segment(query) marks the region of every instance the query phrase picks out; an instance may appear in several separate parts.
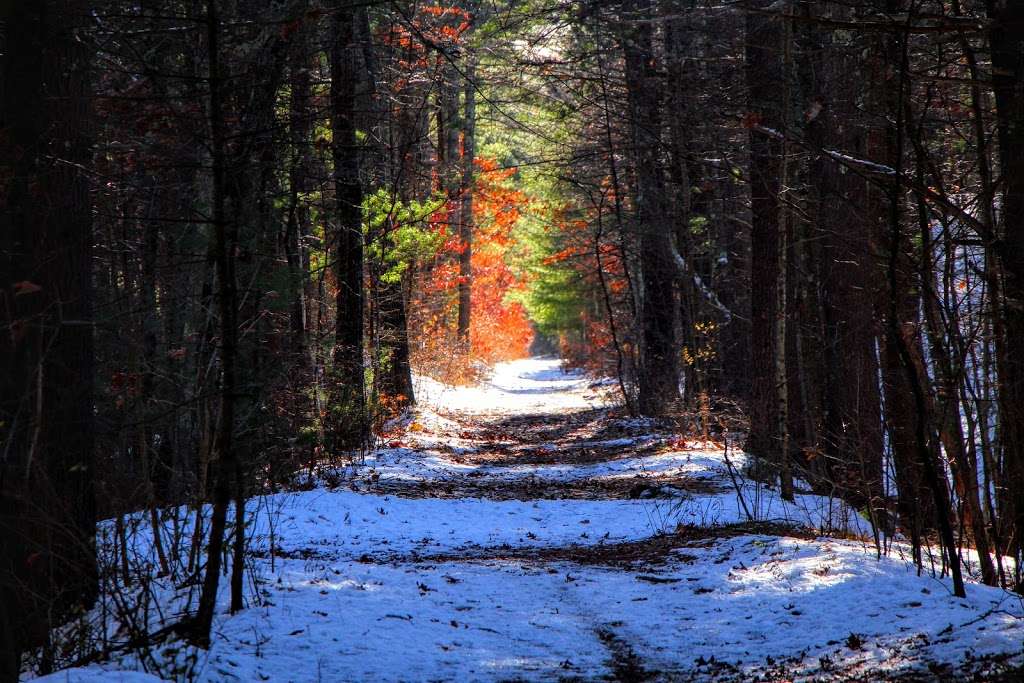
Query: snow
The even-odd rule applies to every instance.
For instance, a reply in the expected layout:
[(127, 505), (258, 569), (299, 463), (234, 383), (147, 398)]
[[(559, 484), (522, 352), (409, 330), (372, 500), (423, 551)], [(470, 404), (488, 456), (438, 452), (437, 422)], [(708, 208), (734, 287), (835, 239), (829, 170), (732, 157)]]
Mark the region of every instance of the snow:
[(64, 670), (36, 680), (46, 681), (50, 683), (155, 683), (162, 683), (163, 679), (147, 673), (132, 671), (117, 671), (98, 668), (89, 669), (81, 668)]
[[(483, 432), (464, 421), (467, 415), (505, 418), (540, 414), (553, 423), (576, 410), (602, 411), (607, 397), (582, 375), (561, 373), (555, 360), (534, 359), (499, 365), (490, 381), (478, 387), (452, 388), (421, 378), (421, 408), (401, 439), (406, 445), (370, 453), (364, 466), (344, 471), (343, 486), (261, 497), (250, 502), (254, 558), (249, 608), (234, 616), (219, 612), (208, 652), (175, 644), (154, 650), (151, 657), (126, 656), (41, 678), (47, 682), (117, 680), (141, 683), (177, 678), (191, 656), (195, 681), (288, 681), (549, 680), (564, 677), (588, 680), (611, 678), (624, 663), (649, 673), (698, 680), (745, 680), (759, 674), (773, 679), (841, 673), (875, 678), (987, 657), (1008, 657), (1008, 664), (1023, 665), (1024, 609), (1018, 597), (997, 589), (969, 583), (966, 599), (953, 599), (949, 580), (922, 575), (897, 552), (878, 558), (873, 543), (849, 537), (868, 534), (866, 522), (839, 502), (802, 492), (794, 504), (779, 500), (776, 490), (739, 477), (737, 483), (755, 520), (786, 523), (769, 536), (765, 526), (728, 527), (749, 520), (733, 488), (723, 448), (678, 443), (654, 432), (649, 421), (602, 417), (625, 428), (630, 436), (576, 440), (600, 459), (577, 464), (557, 463), (566, 443), (519, 444), (508, 452), (541, 454), (536, 463), (505, 465), (466, 459), (489, 448)], [(668, 495), (647, 500), (601, 496), (512, 500), (491, 498), (488, 487), (514, 487), (524, 482), (598, 484), (613, 480), (678, 482), (680, 477), (701, 483), (697, 488), (667, 488)], [(454, 482), (480, 494), (462, 497), (395, 495), (404, 486), (429, 488)], [(182, 599), (167, 579), (154, 579), (155, 592), (170, 620)], [(661, 551), (617, 561), (617, 544), (667, 543)], [(151, 554), (143, 523), (135, 533), (136, 553)], [(730, 450), (727, 461), (741, 474), (749, 463), (746, 455)], [(841, 531), (847, 541), (820, 535), (823, 529)]]
[(536, 358), (507, 363), (499, 363), (488, 380), (475, 387), (449, 387), (427, 377), (418, 377), (416, 383), (417, 397), (421, 402), (453, 412), (471, 412), (477, 414), (526, 414), (534, 412), (551, 413), (602, 406), (607, 400), (596, 391), (588, 390), (590, 381), (581, 373), (562, 373), (557, 360)]
[[(414, 499), (366, 495), (339, 491), (334, 493), (314, 492), (298, 495), (286, 504), (276, 525), (276, 544), (281, 548), (317, 546), (329, 547), (335, 556), (355, 558), (367, 553), (378, 553), (387, 556), (417, 552), (448, 553), (484, 547), (521, 545), (536, 546), (558, 546), (570, 543), (597, 543), (598, 539), (581, 538), (582, 533), (600, 529), (606, 541), (621, 541), (645, 537), (668, 529), (651, 522), (653, 506), (645, 501), (596, 501), (574, 500), (496, 501), (478, 499)], [(261, 527), (256, 540), (257, 547), (265, 548), (269, 537), (268, 529)]]

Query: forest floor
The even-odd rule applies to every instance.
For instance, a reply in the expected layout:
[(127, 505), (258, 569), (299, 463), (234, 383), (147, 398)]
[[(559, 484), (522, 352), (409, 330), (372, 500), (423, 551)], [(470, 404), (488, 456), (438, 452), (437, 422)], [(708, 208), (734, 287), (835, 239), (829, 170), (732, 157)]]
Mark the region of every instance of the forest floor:
[(791, 505), (745, 476), (749, 459), (726, 443), (681, 442), (666, 425), (626, 417), (610, 403), (610, 388), (561, 371), (556, 360), (531, 359), (500, 365), (487, 383), (458, 389), (420, 380), (421, 407), (359, 465), (323, 469), (304, 490), (254, 499), (252, 606), (235, 616), (219, 615), (208, 652), (167, 648), (52, 676), (53, 681), (174, 679), (186, 665), (200, 681), (364, 681), (961, 680), (1016, 680), (1024, 660), (1024, 609), (1018, 595), (971, 583), (965, 599), (954, 599), (948, 579), (918, 574), (895, 543), (880, 559), (863, 519), (840, 503), (802, 490)]

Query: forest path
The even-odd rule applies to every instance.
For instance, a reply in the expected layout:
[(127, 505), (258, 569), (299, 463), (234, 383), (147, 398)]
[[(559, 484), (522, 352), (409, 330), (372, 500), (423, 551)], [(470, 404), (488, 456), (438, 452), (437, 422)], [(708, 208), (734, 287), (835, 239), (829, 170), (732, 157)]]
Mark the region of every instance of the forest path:
[[(580, 373), (563, 371), (559, 359), (533, 358), (499, 364), (489, 379), (474, 387), (448, 387), (422, 378), (419, 393), (422, 409), (391, 448), (411, 448), (415, 458), (430, 452), (444, 472), (441, 476), (391, 476), (388, 466), (370, 468), (370, 492), (416, 498), (511, 500), (563, 500), (660, 499), (667, 501), (688, 491), (713, 492), (725, 489), (687, 475), (677, 467), (647, 469), (645, 461), (661, 452), (672, 451), (673, 436), (657, 429), (653, 420), (627, 418), (616, 402), (615, 392), (609, 382), (593, 382)], [(587, 566), (629, 571), (637, 564), (661, 565), (683, 544), (627, 541), (517, 548), (509, 545), (444, 554), (391, 558), (391, 562), (435, 562), (448, 565), (465, 562), (514, 564), (527, 568), (527, 574), (563, 575), (550, 598), (555, 613), (572, 622), (575, 633), (590, 635), (589, 656), (600, 658), (600, 678), (633, 683), (663, 677), (669, 672), (648, 670), (620, 629), (625, 625), (594, 610), (574, 575)], [(593, 668), (594, 662), (582, 667), (569, 656), (559, 662), (559, 678), (573, 679)], [(662, 536), (666, 532), (664, 514), (651, 516), (651, 535)], [(526, 532), (526, 540), (540, 540), (536, 533)], [(579, 538), (590, 538), (585, 527)]]
[(865, 522), (841, 503), (803, 492), (792, 505), (778, 499), (776, 491), (742, 478), (748, 456), (720, 444), (684, 443), (666, 423), (628, 417), (615, 405), (612, 385), (562, 371), (554, 359), (530, 359), (500, 364), (489, 379), (477, 386), (451, 387), (421, 378), (417, 413), (339, 487), (357, 495), (347, 514), (378, 532), (348, 540), (350, 558), (358, 553), (361, 572), (399, 571), (416, 577), (417, 597), (376, 607), (385, 622), (400, 619), (423, 659), (394, 677), (366, 669), (368, 680), (415, 680), (419, 670), (432, 680), (748, 680), (788, 680), (799, 676), (915, 678), (924, 665), (939, 673), (995, 672), (1002, 663), (1019, 661), (1020, 604), (1009, 610), (1005, 593), (975, 586), (968, 602), (952, 603), (946, 582), (917, 576), (905, 560), (876, 558), (869, 543), (818, 536), (822, 528), (845, 535), (867, 533)]
[(607, 499), (670, 498), (684, 491), (714, 492), (724, 490), (720, 482), (688, 475), (680, 457), (663, 459), (657, 468), (649, 470), (650, 458), (678, 446), (672, 435), (651, 420), (627, 418), (614, 403), (614, 395), (605, 382), (594, 383), (577, 374), (562, 372), (556, 359), (532, 359), (500, 364), (491, 380), (474, 387), (448, 387), (421, 379), (421, 411), (399, 434), (386, 439), (387, 448), (375, 454), (363, 476), (372, 478), (371, 492), (414, 497), (512, 499)]
[[(163, 649), (150, 660), (116, 660), (56, 681), (119, 680), (116, 673), (144, 669), (176, 681), (191, 656), (197, 681), (621, 681), (944, 680), (1017, 680), (1024, 661), (1024, 605), (1001, 590), (969, 583), (966, 600), (953, 600), (948, 580), (919, 575), (898, 550), (878, 560), (872, 543), (850, 536), (866, 532), (863, 520), (838, 502), (804, 492), (787, 504), (771, 489), (742, 479), (748, 456), (717, 444), (686, 443), (651, 420), (628, 418), (607, 401), (606, 385), (561, 372), (555, 360), (532, 359), (500, 365), (488, 382), (472, 387), (448, 387), (422, 378), (419, 409), (358, 465), (326, 469), (299, 490), (255, 498), (250, 502), (251, 589), (246, 610), (228, 616), (225, 584), (210, 650)], [(162, 579), (153, 580), (162, 614), (173, 615), (186, 595)], [(141, 542), (139, 553), (153, 561), (152, 547)]]

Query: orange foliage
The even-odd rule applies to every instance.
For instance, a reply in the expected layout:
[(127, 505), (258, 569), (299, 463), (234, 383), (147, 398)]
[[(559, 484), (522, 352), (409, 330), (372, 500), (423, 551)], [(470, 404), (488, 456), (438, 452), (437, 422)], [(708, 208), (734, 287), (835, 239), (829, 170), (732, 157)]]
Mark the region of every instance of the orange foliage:
[(472, 260), (473, 281), (472, 302), (471, 348), (474, 356), (488, 362), (525, 357), (533, 337), (532, 329), (524, 309), (520, 304), (508, 301), (509, 294), (523, 286), (515, 277), (507, 263), (512, 241), (511, 232), (521, 217), (521, 210), (530, 202), (525, 193), (511, 186), (510, 180), (516, 172), (515, 168), (501, 169), (494, 160), (482, 158), (475, 161), (480, 172), (474, 193), (474, 208), (477, 219)]
[[(394, 25), (379, 33), (378, 38), (383, 44), (404, 49), (412, 55), (424, 56), (439, 44), (457, 45), (471, 25), (471, 15), (466, 11), (458, 7), (435, 5), (419, 6), (411, 22), (412, 30), (402, 26)], [(427, 68), (428, 62), (424, 59), (412, 59), (402, 64), (408, 68)]]
[[(452, 350), (458, 347), (455, 340), (458, 303), (457, 294), (460, 281), (458, 257), (466, 247), (457, 236), (445, 234), (445, 208), (440, 211), (436, 224), (446, 239), (438, 258), (418, 284), (418, 298), (413, 307), (417, 322), (413, 352), (421, 368), (437, 368), (439, 360), (447, 357), (464, 371), (467, 360), (492, 363), (526, 356), (534, 334), (523, 306), (509, 300), (509, 295), (523, 287), (508, 264), (513, 243), (512, 232), (529, 201), (525, 193), (514, 188), (512, 181), (516, 168), (501, 168), (494, 160), (483, 158), (475, 161), (479, 172), (473, 191), (475, 225), (471, 263), (472, 269), (470, 344), (470, 358), (453, 359)], [(449, 368), (442, 372), (448, 380), (470, 379)]]

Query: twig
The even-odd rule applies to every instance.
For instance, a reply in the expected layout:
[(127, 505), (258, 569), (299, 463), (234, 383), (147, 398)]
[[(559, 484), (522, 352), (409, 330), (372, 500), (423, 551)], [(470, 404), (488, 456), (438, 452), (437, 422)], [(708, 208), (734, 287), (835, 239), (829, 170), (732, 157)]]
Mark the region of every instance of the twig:
[(731, 462), (728, 455), (729, 449), (728, 435), (723, 432), (724, 440), (724, 460), (731, 480), (741, 505), (749, 521), (753, 522), (755, 520), (748, 507), (739, 485)]

